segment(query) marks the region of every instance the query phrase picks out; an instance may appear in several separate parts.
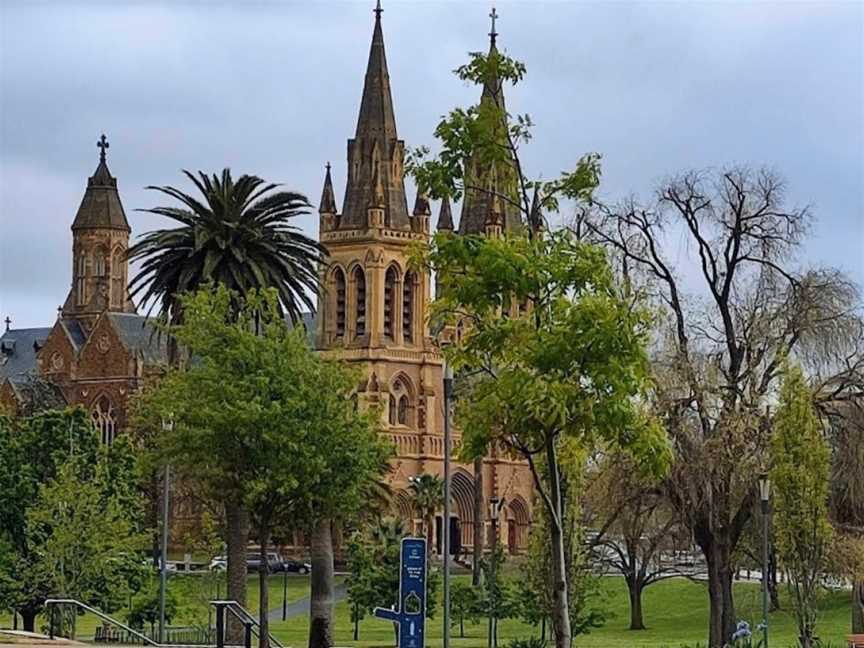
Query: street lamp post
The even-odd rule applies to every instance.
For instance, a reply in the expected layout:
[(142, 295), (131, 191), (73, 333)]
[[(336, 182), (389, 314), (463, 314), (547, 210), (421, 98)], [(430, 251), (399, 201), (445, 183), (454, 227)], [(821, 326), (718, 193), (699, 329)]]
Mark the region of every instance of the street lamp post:
[(443, 514), (444, 520), (442, 533), (443, 567), (443, 648), (449, 648), (450, 642), (450, 524), (450, 490), (451, 486), (450, 463), (451, 458), (450, 417), (450, 405), (452, 396), (453, 380), (452, 369), (445, 359), (443, 367), (443, 380), (444, 410), (443, 414), (444, 424), (444, 455)]
[(287, 592), (288, 570), (286, 566), (283, 566), (283, 591), (282, 614), (282, 621), (285, 621), (287, 618)]
[[(498, 556), (497, 558), (498, 542), (498, 525), (500, 512), (504, 505), (505, 500), (496, 495), (492, 495), (489, 500), (490, 518), (493, 534), (491, 552), (490, 558), (491, 562), (490, 579), (493, 586), (497, 582)], [(489, 624), (489, 633), (488, 644), (489, 648), (497, 648), (497, 617), (490, 615)]]
[(769, 518), (770, 480), (767, 473), (762, 473), (759, 477), (759, 486), (763, 524), (763, 542), (762, 587), (763, 635), (763, 648), (768, 648), (768, 621), (769, 579)]
[[(165, 637), (165, 606), (167, 586), (167, 555), (169, 511), (170, 467), (167, 463), (164, 469), (162, 527), (160, 566), (159, 624), (159, 643), (164, 643)], [(173, 415), (162, 419), (162, 431), (169, 434), (173, 431), (174, 425)]]

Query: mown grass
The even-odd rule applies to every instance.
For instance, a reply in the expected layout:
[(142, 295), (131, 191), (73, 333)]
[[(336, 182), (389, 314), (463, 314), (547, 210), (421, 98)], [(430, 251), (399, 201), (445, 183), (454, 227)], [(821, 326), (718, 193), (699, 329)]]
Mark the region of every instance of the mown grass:
[[(706, 585), (683, 579), (671, 579), (650, 587), (644, 592), (645, 631), (628, 631), (629, 611), (626, 587), (619, 577), (604, 578), (597, 604), (605, 613), (605, 625), (575, 639), (576, 648), (677, 648), (683, 645), (693, 646), (705, 643), (708, 613), (708, 601)], [(391, 647), (395, 645), (392, 625), (377, 619), (367, 618), (360, 623), (360, 641), (352, 641), (353, 627), (347, 602), (343, 601), (336, 606), (335, 644), (363, 648)], [(170, 585), (182, 601), (180, 616), (171, 625), (183, 625), (206, 622), (206, 600), (215, 593), (214, 586), (197, 576), (174, 576)], [(850, 624), (849, 592), (826, 592), (820, 603), (819, 633), (826, 645), (844, 647)], [(781, 590), (782, 611), (770, 615), (771, 648), (787, 648), (795, 645), (796, 629), (788, 601)], [(758, 583), (737, 583), (735, 587), (738, 618), (748, 620), (754, 628), (761, 617), (761, 600)], [(302, 616), (271, 623), (272, 633), (287, 646), (298, 648), (306, 645), (308, 634), (308, 618)], [(485, 622), (475, 625), (466, 624), (466, 638), (459, 638), (457, 627), (451, 632), (453, 648), (484, 648), (487, 644)], [(499, 623), (499, 644), (504, 647), (512, 639), (537, 635), (540, 631), (517, 620), (507, 619)], [(288, 601), (296, 601), (308, 595), (308, 577), (291, 576), (288, 580)], [(442, 627), (439, 604), (438, 617), (427, 621), (428, 646), (442, 646)], [(282, 577), (277, 575), (269, 580), (271, 609), (280, 608), (282, 600)], [(258, 579), (254, 576), (249, 579), (249, 608), (257, 611)], [(96, 624), (94, 618), (82, 617), (78, 626), (80, 636), (92, 635)], [(9, 617), (0, 617), (0, 625), (8, 627)], [(457, 575), (454, 580), (469, 579), (467, 575)], [(123, 610), (115, 615), (123, 619)]]

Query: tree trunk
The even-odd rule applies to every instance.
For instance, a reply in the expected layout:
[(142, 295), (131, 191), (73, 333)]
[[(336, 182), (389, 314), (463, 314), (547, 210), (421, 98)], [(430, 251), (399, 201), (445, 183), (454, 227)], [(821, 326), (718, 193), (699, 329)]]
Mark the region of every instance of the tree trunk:
[(634, 578), (626, 578), (630, 604), (630, 623), (629, 630), (645, 630), (641, 597), (642, 593), (642, 585)]
[(330, 648), (333, 643), (333, 601), (334, 562), (331, 523), (330, 519), (323, 519), (318, 522), (311, 534), (311, 556), (310, 619), (308, 648)]
[(555, 638), (556, 648), (570, 648), (571, 636), (565, 551), (565, 543), (563, 531), (563, 512), (560, 479), (554, 438), (550, 436), (546, 442), (547, 467), (549, 473), (550, 497), (553, 509), (550, 513), (553, 518), (550, 525), (551, 537), (552, 589), (552, 604), (551, 615)]
[[(248, 514), (241, 505), (235, 502), (226, 502), (227, 550), (227, 599), (236, 601), (240, 606), (245, 608), (247, 601), (247, 568), (246, 555), (249, 533), (249, 519)], [(236, 645), (242, 645), (244, 640), (244, 625), (232, 614), (227, 614), (226, 619), (226, 642)]]
[(769, 608), (769, 612), (775, 612), (781, 609), (780, 604), (778, 584), (777, 563), (777, 557), (776, 552), (772, 546), (769, 553), (768, 576), (769, 574), (768, 587), (770, 601)]
[(853, 581), (852, 594), (852, 632), (855, 634), (864, 634), (864, 579)]
[(35, 620), (39, 611), (38, 609), (24, 608), (19, 610), (22, 620), (22, 626), (24, 631), (29, 632), (35, 632)]
[(258, 648), (270, 648), (269, 625), (269, 563), (267, 557), (267, 549), (269, 541), (269, 530), (264, 524), (259, 531), (260, 552), (259, 577), (259, 641)]
[(736, 625), (732, 587), (731, 553), (728, 543), (722, 542), (715, 533), (705, 544), (700, 544), (708, 567), (708, 585), (710, 606), (709, 627), (709, 648), (722, 648), (730, 639), (735, 630)]
[(473, 544), (472, 585), (476, 587), (481, 586), (482, 578), (481, 561), (483, 556), (485, 523), (485, 507), (483, 483), (483, 457), (474, 460), (474, 501)]

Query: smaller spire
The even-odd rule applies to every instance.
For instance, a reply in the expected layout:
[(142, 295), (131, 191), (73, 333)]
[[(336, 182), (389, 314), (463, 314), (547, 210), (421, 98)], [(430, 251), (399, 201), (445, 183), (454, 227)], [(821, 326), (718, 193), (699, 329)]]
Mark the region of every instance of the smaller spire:
[(439, 231), (453, 231), (454, 227), (450, 203), (449, 198), (445, 195), (442, 199), (436, 228)]
[(427, 216), (431, 215), (431, 210), (428, 198), (424, 193), (418, 191), (416, 196), (415, 203), (413, 210), (413, 216), (417, 217), (420, 216)]
[(325, 167), (326, 171), (324, 185), (321, 199), (319, 207), (319, 213), (324, 214), (336, 214), (337, 212), (335, 197), (331, 177), (331, 166), (328, 160)]

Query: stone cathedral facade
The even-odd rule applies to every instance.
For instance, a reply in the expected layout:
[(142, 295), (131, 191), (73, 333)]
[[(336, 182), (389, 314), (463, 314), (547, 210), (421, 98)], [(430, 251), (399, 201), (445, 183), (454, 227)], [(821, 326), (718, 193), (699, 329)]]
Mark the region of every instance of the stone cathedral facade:
[[(407, 267), (411, 244), (430, 240), (431, 205), (418, 194), (410, 211), (403, 178), (405, 144), (398, 136), (384, 45), (381, 11), (377, 9), (356, 130), (348, 145), (345, 187), (340, 211), (328, 163), (320, 205), (320, 239), (331, 259), (321, 273), (322, 289), (316, 318), (306, 322), (318, 350), (360, 365), (365, 378), (358, 387), (358, 402), (381, 407), (386, 431), (396, 453), (388, 480), (394, 493), (394, 512), (416, 529), (420, 515), (411, 509), (410, 478), (423, 473), (443, 474), (442, 359), (427, 325), (428, 306), (433, 297), (430, 276)], [(108, 169), (103, 135), (99, 164), (88, 183), (72, 227), (73, 261), (70, 292), (51, 327), (14, 330), (8, 321), (0, 342), (0, 403), (22, 414), (43, 407), (73, 404), (86, 407), (105, 444), (126, 428), (129, 398), (166, 365), (164, 338), (151, 335), (152, 327), (129, 300), (127, 251), (130, 231), (115, 180)], [(498, 525), (499, 540), (514, 554), (526, 546), (531, 516), (533, 484), (527, 465), (493, 449), (482, 463), (482, 501), (494, 496), (504, 501)], [(493, 535), (487, 505), (475, 506), (475, 466), (454, 464), (452, 475), (452, 517), (447, 525), (438, 515), (432, 540), (440, 552), (442, 534), (449, 528), (452, 546), (466, 550), (472, 546), (475, 511), (482, 511), (487, 537)], [(458, 233), (496, 235), (519, 224), (519, 216), (481, 193), (465, 195)], [(450, 205), (443, 200), (437, 218), (438, 230), (455, 230)], [(486, 86), (482, 96), (503, 102), (503, 95)], [(180, 511), (175, 517), (194, 516), (194, 510)], [(454, 445), (461, 439), (455, 430)]]

